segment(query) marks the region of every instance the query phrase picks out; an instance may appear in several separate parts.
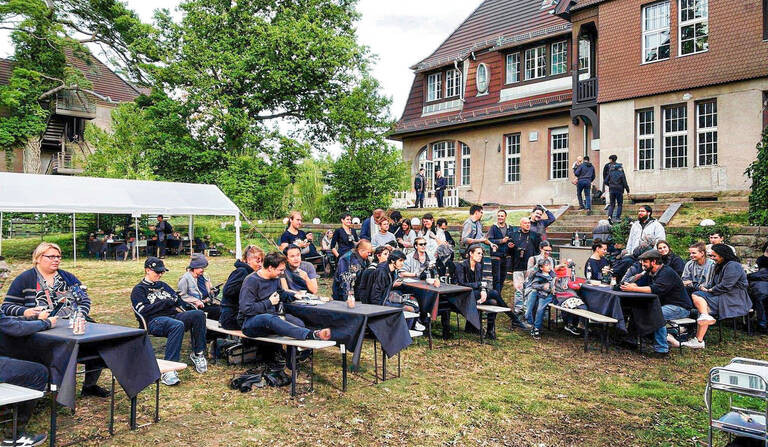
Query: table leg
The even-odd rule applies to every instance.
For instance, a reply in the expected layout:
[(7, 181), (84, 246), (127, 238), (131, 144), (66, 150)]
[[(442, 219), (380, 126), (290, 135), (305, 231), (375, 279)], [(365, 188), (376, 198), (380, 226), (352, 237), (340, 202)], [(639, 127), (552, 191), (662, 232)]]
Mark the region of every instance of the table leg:
[(110, 403), (110, 411), (109, 426), (109, 430), (110, 436), (114, 436), (114, 415), (115, 393), (115, 379), (113, 374), (112, 376), (111, 384)]
[(296, 388), (297, 372), (298, 366), (296, 360), (296, 347), (291, 345), (290, 350), (290, 355), (292, 367), (291, 380), (291, 396), (294, 397), (296, 396)]
[(130, 429), (132, 430), (136, 430), (137, 428), (136, 416), (137, 406), (137, 397), (133, 397), (132, 399), (131, 397), (130, 419)]
[(381, 351), (382, 355), (382, 380), (385, 381), (387, 380), (386, 375), (386, 354), (382, 347)]
[(52, 384), (50, 388), (51, 388), (51, 404), (50, 409), (51, 413), (50, 418), (51, 419), (50, 424), (49, 443), (50, 447), (55, 447), (56, 440), (57, 422), (56, 397), (56, 386)]
[(18, 404), (14, 404), (13, 406), (12, 427), (12, 432), (13, 446), (15, 447), (17, 444), (16, 440), (17, 442), (18, 432), (17, 434), (18, 429), (17, 425), (18, 421)]
[(584, 332), (584, 353), (588, 352), (588, 341), (589, 327), (589, 323), (588, 319), (584, 318), (582, 318), (584, 322), (585, 331)]
[(432, 318), (431, 314), (427, 313), (428, 317), (427, 329), (428, 333), (429, 349), (431, 350), (433, 349), (432, 330)]
[(156, 404), (154, 421), (155, 423), (159, 422), (159, 411), (160, 389), (160, 381), (159, 379), (155, 382), (156, 386), (155, 401)]
[(342, 391), (346, 393), (347, 387), (347, 354), (345, 345), (341, 343), (340, 348), (342, 356)]
[(480, 340), (482, 346), (484, 343), (483, 323), (483, 318), (484, 312), (479, 310), (478, 311), (478, 312), (480, 320), (480, 327), (481, 325), (480, 332)]
[(378, 384), (378, 377), (379, 379), (378, 372), (378, 362), (377, 347), (377, 343), (375, 337), (373, 340), (373, 344), (374, 350), (373, 348), (374, 360), (374, 370), (375, 384)]

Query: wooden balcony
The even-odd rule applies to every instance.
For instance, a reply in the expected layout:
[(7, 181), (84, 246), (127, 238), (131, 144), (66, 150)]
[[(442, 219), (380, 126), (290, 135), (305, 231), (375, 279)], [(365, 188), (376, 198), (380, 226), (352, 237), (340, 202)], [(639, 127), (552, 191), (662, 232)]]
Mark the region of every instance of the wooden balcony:
[(576, 79), (574, 87), (575, 97), (575, 102), (580, 104), (585, 103), (595, 103), (598, 95), (598, 77), (593, 77), (582, 80)]

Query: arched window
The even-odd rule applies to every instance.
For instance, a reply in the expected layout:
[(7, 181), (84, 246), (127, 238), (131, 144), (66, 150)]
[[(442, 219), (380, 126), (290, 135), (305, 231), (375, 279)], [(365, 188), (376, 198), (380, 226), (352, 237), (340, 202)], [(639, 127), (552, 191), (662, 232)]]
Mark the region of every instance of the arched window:
[(433, 188), (435, 172), (440, 171), (447, 180), (448, 187), (453, 187), (459, 184), (463, 186), (469, 186), (470, 182), (470, 150), (469, 146), (459, 141), (451, 140), (444, 140), (431, 143), (421, 148), (416, 160), (416, 169), (424, 168), (427, 181), (427, 189)]
[(456, 157), (456, 141), (441, 141), (432, 144), (432, 152), (435, 171), (441, 171), (443, 175), (447, 180), (448, 187), (452, 187), (455, 185)]

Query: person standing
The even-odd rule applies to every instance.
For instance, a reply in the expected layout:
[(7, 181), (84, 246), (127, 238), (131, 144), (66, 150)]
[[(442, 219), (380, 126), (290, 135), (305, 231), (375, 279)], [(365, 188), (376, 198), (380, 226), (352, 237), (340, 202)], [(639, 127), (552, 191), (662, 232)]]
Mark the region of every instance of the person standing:
[[(548, 210), (545, 206), (538, 204), (533, 208), (529, 219), (531, 227), (531, 231), (535, 232), (539, 235), (541, 240), (547, 240), (546, 228), (555, 222), (556, 218), (552, 212)], [(546, 213), (546, 219), (543, 217)]]
[(161, 259), (165, 257), (165, 253), (167, 244), (168, 237), (172, 235), (173, 231), (172, 226), (165, 220), (163, 215), (158, 215), (157, 220), (158, 222), (155, 227), (155, 232), (157, 236), (157, 245), (158, 257)]
[(416, 195), (415, 208), (422, 208), (424, 205), (424, 198), (426, 187), (425, 170), (422, 166), (419, 171), (414, 180), (414, 188)]
[[(595, 171), (594, 167), (590, 162), (589, 156), (584, 156), (582, 162), (579, 163), (574, 167), (573, 172), (577, 179), (577, 196), (579, 203), (579, 209), (586, 209), (588, 215), (591, 215), (591, 200), (592, 202), (591, 185), (595, 178)], [(582, 193), (586, 197), (582, 199)]]
[(443, 201), (445, 189), (447, 188), (447, 178), (445, 178), (440, 170), (436, 171), (435, 190), (435, 195), (437, 200), (437, 204), (438, 208), (443, 208)]
[(538, 255), (541, 241), (540, 235), (531, 229), (532, 227), (530, 219), (526, 217), (520, 218), (520, 226), (512, 230), (512, 235), (510, 241), (512, 249), (512, 258), (513, 284), (515, 288), (515, 311), (519, 313), (523, 311), (524, 304), (523, 289), (529, 258)]
[(479, 205), (471, 205), (469, 212), (470, 216), (463, 224), (461, 239), (461, 244), (466, 248), (474, 244), (488, 244), (491, 248), (491, 250), (496, 250), (495, 244), (490, 242), (483, 232), (481, 220), (483, 213), (483, 207)]
[(625, 190), (629, 195), (630, 191), (622, 165), (616, 162), (616, 156), (611, 154), (610, 161), (604, 168), (604, 186), (608, 186), (610, 204), (608, 208), (608, 214), (609, 220), (614, 221), (620, 220), (623, 206), (623, 194)]
[(341, 227), (336, 229), (331, 240), (331, 250), (334, 256), (338, 259), (357, 245), (360, 240), (356, 231), (352, 226), (352, 219), (350, 214), (345, 213), (340, 217)]
[(507, 213), (504, 209), (497, 210), (497, 223), (491, 226), (487, 235), (487, 239), (497, 246), (497, 250), (491, 252), (491, 260), (493, 280), (493, 289), (500, 294), (502, 290), (509, 266), (509, 256), (510, 250), (515, 246), (510, 247), (511, 229), (506, 223)]

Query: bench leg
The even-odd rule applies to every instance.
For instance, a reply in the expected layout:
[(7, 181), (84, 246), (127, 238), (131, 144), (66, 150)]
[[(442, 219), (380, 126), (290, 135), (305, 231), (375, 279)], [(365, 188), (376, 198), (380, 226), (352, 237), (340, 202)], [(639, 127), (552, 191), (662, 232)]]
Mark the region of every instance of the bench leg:
[[(460, 347), (461, 343), (461, 333), (459, 316), (459, 312), (456, 312), (457, 330), (457, 338), (458, 344)], [(482, 327), (480, 330), (482, 331)]]
[(309, 392), (313, 392), (314, 390), (314, 349), (310, 351), (309, 361), (310, 359), (310, 385)]
[(12, 432), (13, 446), (17, 446), (16, 442), (18, 435), (18, 426), (17, 428), (18, 420), (18, 404), (14, 404), (13, 406), (12, 419)]
[(110, 436), (114, 436), (114, 417), (115, 395), (115, 378), (113, 374), (112, 377), (111, 384), (110, 407), (109, 428), (109, 432)]
[(480, 342), (482, 346), (484, 343), (483, 321), (484, 313), (483, 311), (479, 311), (480, 323), (481, 326), (480, 331)]
[(342, 359), (342, 391), (346, 393), (347, 387), (347, 355), (346, 348), (343, 343), (340, 347)]
[(50, 423), (49, 446), (51, 447), (55, 447), (56, 440), (57, 422), (56, 396), (56, 389), (55, 385), (51, 385), (51, 402), (50, 409), (51, 413), (50, 418), (51, 419)]
[(298, 366), (296, 360), (296, 347), (292, 346), (290, 348), (290, 355), (292, 368), (291, 377), (291, 397), (296, 397), (296, 390), (297, 372)]
[(398, 352), (398, 374), (397, 376), (398, 378), (401, 377), (401, 354), (402, 353)]

